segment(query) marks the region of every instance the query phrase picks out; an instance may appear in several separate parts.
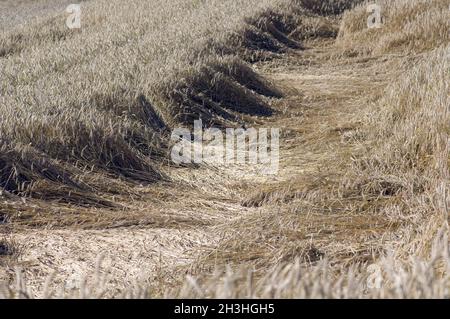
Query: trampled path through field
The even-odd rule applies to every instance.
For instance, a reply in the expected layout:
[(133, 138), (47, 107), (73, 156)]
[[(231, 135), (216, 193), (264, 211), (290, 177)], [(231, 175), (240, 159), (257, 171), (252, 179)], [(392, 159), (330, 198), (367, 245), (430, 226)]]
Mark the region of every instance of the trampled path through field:
[[(227, 263), (245, 263), (261, 270), (281, 261), (290, 261), (307, 255), (312, 263), (316, 257), (324, 257), (344, 263), (349, 260), (368, 260), (377, 247), (369, 247), (364, 239), (384, 235), (393, 227), (392, 223), (379, 216), (361, 214), (342, 203), (320, 205), (320, 197), (324, 202), (333, 189), (333, 183), (351, 162), (351, 157), (360, 151), (357, 140), (360, 123), (355, 115), (375, 87), (384, 86), (391, 76), (382, 72), (397, 57), (382, 57), (375, 59), (352, 58), (334, 55), (335, 50), (333, 41), (322, 40), (308, 43), (305, 50), (289, 53), (280, 59), (255, 65), (259, 72), (284, 91), (285, 97), (271, 102), (277, 114), (265, 120), (263, 127), (281, 128), (280, 155), (280, 173), (276, 176), (258, 175), (250, 165), (223, 169), (217, 167), (185, 168), (165, 168), (175, 182), (136, 189), (132, 201), (126, 200), (123, 211), (80, 211), (86, 222), (66, 227), (51, 227), (19, 228), (12, 238), (20, 247), (19, 263), (33, 292), (40, 294), (48, 277), (53, 275), (52, 288), (71, 290), (82, 285), (85, 278), (88, 286), (97, 286), (94, 281), (105, 276), (103, 287), (121, 287), (144, 283), (168, 285), (174, 284), (186, 273), (209, 269)], [(73, 216), (64, 215), (60, 218), (80, 218), (74, 210)]]

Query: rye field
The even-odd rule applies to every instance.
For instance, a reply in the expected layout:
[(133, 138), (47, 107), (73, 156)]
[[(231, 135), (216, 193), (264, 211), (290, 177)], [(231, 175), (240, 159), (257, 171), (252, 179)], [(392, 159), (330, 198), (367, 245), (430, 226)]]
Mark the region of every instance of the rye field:
[(450, 0), (128, 0), (86, 0), (76, 4), (65, 0), (0, 0), (0, 298), (424, 298), (450, 298), (449, 218), (450, 192)]

